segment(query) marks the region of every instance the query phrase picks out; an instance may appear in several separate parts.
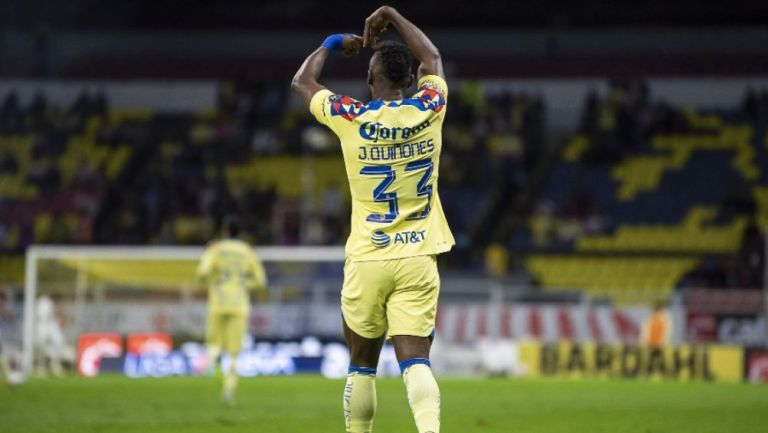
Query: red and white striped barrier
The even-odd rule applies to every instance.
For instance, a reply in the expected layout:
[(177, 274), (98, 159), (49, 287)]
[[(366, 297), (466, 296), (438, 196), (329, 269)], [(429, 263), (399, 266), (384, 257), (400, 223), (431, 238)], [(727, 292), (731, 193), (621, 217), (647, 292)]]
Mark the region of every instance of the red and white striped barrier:
[(650, 313), (650, 309), (641, 307), (621, 308), (606, 306), (561, 306), (552, 304), (532, 305), (506, 305), (496, 306), (485, 304), (473, 305), (446, 305), (439, 308), (437, 318), (437, 336), (444, 342), (451, 344), (472, 344), (484, 338), (515, 339), (535, 339), (547, 342), (565, 341), (593, 341), (603, 343), (634, 343), (639, 335), (642, 320)]

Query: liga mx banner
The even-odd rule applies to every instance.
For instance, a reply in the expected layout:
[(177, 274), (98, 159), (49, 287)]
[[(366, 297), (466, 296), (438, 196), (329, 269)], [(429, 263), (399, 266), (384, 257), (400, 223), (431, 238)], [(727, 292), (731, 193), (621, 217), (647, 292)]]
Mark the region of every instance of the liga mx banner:
[(525, 376), (532, 377), (614, 378), (656, 378), (666, 380), (720, 382), (741, 382), (744, 377), (744, 350), (741, 346), (719, 345), (690, 345), (672, 346), (654, 350), (633, 345), (582, 343), (563, 342), (554, 344), (544, 344), (537, 342), (522, 342), (519, 347), (520, 362), (524, 365)]

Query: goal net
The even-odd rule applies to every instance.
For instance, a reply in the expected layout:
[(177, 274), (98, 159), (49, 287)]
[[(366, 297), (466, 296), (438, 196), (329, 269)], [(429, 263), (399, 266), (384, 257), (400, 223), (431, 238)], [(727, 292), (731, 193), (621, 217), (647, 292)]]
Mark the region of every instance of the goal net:
[[(206, 292), (195, 286), (195, 271), (204, 247), (68, 246), (32, 246), (27, 249), (26, 259), (22, 347), (24, 369), (30, 372), (40, 345), (34, 343), (47, 318), (39, 316), (53, 313), (40, 300), (44, 298), (53, 306), (63, 339), (71, 348), (84, 333), (114, 333), (122, 335), (146, 332), (162, 332), (181, 340), (202, 341), (205, 328)], [(342, 280), (344, 252), (342, 247), (265, 247), (255, 249), (265, 266), (269, 279), (269, 302), (265, 305), (255, 305), (248, 327), (255, 337), (278, 339), (300, 338), (305, 335), (338, 337), (341, 327), (341, 319), (336, 309), (326, 307), (337, 304)]]

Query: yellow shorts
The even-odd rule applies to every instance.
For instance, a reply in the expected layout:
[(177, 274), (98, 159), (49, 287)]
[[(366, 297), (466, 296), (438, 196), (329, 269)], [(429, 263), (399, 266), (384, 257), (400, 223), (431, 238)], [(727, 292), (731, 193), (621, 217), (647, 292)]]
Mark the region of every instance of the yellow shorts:
[(207, 345), (219, 348), (231, 355), (235, 355), (240, 352), (242, 345), (243, 338), (246, 332), (247, 327), (248, 315), (240, 314), (209, 314), (207, 318), (206, 335), (206, 341)]
[(347, 259), (344, 269), (344, 283), (341, 295), (341, 306), (344, 319), (349, 328), (359, 335), (366, 338), (377, 338), (387, 332), (389, 336), (404, 335), (427, 337), (434, 329), (440, 283), (435, 256), (416, 256), (391, 260), (353, 262)]

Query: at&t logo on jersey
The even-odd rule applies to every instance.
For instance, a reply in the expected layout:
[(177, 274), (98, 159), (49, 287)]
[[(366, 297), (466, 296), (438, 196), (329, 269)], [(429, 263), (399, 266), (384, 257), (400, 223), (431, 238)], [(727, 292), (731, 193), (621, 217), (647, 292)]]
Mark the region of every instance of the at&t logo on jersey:
[(395, 235), (394, 244), (413, 244), (420, 243), (424, 241), (426, 237), (426, 233), (425, 229), (420, 231), (406, 231), (400, 232)]
[[(393, 244), (417, 244), (423, 242), (426, 238), (426, 233), (425, 229), (420, 231), (407, 231), (399, 232), (394, 235), (394, 240)], [(392, 237), (381, 230), (378, 230), (373, 233), (371, 237), (373, 245), (379, 248), (384, 248), (388, 246), (392, 243)]]
[(375, 247), (379, 248), (383, 248), (389, 246), (391, 239), (389, 235), (380, 230), (374, 232), (371, 237), (372, 242)]

